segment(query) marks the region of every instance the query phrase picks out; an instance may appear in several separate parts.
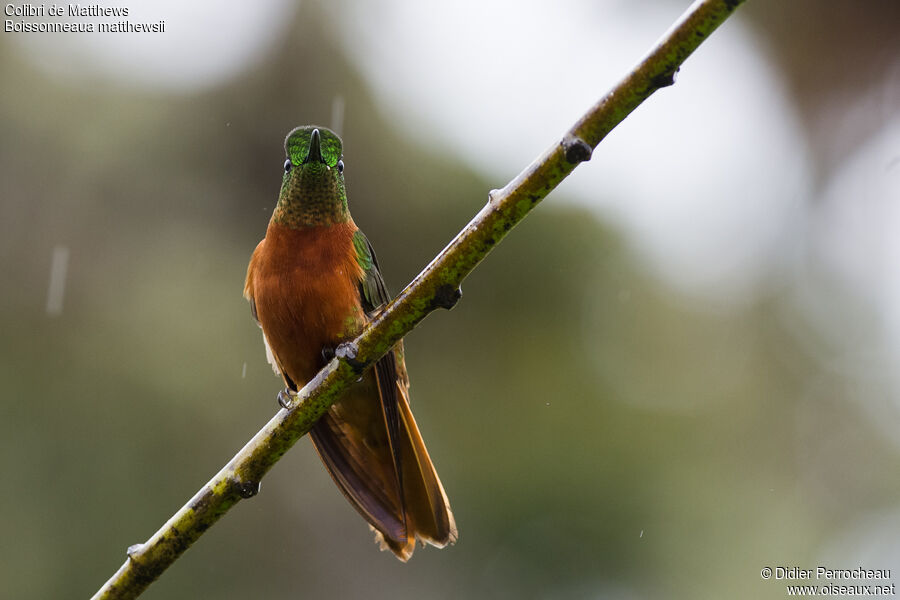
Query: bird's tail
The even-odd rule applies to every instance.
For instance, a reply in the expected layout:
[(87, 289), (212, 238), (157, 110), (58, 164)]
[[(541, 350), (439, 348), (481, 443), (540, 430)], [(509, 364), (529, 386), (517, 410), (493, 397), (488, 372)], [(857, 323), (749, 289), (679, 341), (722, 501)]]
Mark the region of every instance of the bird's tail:
[(335, 482), (350, 502), (369, 523), (382, 549), (389, 549), (404, 563), (412, 555), (416, 540), (439, 547), (454, 543), (458, 535), (454, 518), (445, 492), (428, 453), (409, 406), (407, 386), (404, 381), (396, 380), (399, 423), (396, 453), (392, 448), (386, 418), (377, 393), (378, 379), (374, 369), (361, 382), (349, 390), (316, 424), (310, 432), (314, 445)]

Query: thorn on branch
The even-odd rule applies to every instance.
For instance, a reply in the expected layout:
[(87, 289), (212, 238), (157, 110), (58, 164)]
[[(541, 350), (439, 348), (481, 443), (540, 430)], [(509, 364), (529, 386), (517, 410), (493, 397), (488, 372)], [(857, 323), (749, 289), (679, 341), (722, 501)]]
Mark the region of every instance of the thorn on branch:
[(445, 283), (437, 287), (431, 302), (432, 306), (442, 308), (449, 310), (453, 308), (462, 296), (462, 292), (461, 287)]
[(236, 480), (238, 487), (238, 492), (241, 498), (247, 499), (256, 496), (260, 489), (260, 482), (258, 481), (241, 482)]
[(665, 69), (667, 70), (657, 75), (651, 80), (651, 86), (653, 89), (657, 89), (670, 86), (674, 84), (676, 79), (676, 75), (679, 71), (679, 67)]
[(592, 149), (589, 144), (579, 137), (569, 134), (562, 139), (562, 145), (566, 160), (571, 164), (578, 164), (590, 160), (592, 153)]

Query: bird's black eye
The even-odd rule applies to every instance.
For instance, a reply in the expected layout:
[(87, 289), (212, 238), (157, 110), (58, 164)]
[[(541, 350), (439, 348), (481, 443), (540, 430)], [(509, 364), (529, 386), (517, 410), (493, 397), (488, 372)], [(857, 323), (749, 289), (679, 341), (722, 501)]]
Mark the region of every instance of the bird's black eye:
[(292, 163), (290, 159), (287, 159), (284, 164), (284, 169), (285, 173), (291, 172), (290, 171), (292, 167)]
[(337, 164), (337, 168), (340, 174), (341, 173), (342, 174), (344, 169), (344, 165), (343, 160), (339, 160)]

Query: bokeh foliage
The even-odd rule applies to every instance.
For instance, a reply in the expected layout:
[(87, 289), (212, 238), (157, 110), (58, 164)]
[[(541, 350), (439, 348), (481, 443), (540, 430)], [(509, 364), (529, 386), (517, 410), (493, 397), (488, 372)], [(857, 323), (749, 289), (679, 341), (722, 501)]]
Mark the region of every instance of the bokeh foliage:
[[(303, 442), (265, 479), (259, 497), (238, 507), (146, 592), (146, 598), (421, 597), (706, 597), (715, 588), (734, 598), (783, 597), (782, 590), (759, 585), (758, 569), (767, 564), (815, 565), (818, 545), (849, 519), (898, 501), (897, 456), (846, 401), (848, 383), (819, 365), (785, 322), (784, 300), (778, 288), (740, 310), (720, 311), (683, 303), (644, 272), (615, 232), (585, 211), (555, 202), (561, 187), (465, 283), (463, 301), (450, 313), (435, 314), (406, 339), (414, 409), (457, 516), (461, 541), (451, 549), (419, 551), (407, 566), (377, 551), (366, 528), (332, 484), (309, 445)], [(108, 85), (80, 86), (42, 76), (0, 39), (0, 75), (9, 84), (0, 95), (0, 275), (6, 284), (0, 299), (0, 370), (4, 540), (0, 547), (0, 577), (10, 598), (86, 597), (118, 567), (129, 544), (143, 541), (268, 419), (280, 384), (266, 365), (260, 335), (240, 294), (247, 261), (268, 220), (280, 182), (284, 133), (302, 122), (327, 123), (335, 93), (348, 100), (343, 130), (348, 193), (354, 217), (376, 247), (390, 289), (400, 290), (480, 207), (490, 189), (506, 182), (483, 180), (436, 147), (415, 145), (392, 129), (312, 9), (270, 59), (226, 86), (189, 96), (147, 93)], [(53, 318), (43, 310), (51, 256), (56, 244), (71, 250), (64, 312)]]

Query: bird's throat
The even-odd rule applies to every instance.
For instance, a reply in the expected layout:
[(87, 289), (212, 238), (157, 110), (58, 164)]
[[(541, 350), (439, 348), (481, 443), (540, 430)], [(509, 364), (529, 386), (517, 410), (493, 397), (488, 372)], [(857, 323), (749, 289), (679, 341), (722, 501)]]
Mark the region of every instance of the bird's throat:
[(350, 218), (345, 189), (341, 183), (332, 177), (305, 176), (292, 185), (289, 181), (282, 189), (272, 218), (272, 222), (294, 229), (318, 226), (327, 226), (348, 222)]

